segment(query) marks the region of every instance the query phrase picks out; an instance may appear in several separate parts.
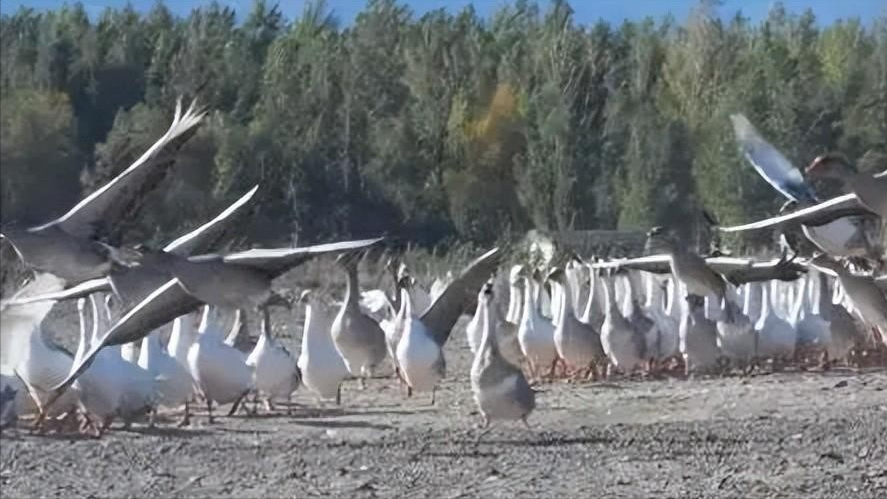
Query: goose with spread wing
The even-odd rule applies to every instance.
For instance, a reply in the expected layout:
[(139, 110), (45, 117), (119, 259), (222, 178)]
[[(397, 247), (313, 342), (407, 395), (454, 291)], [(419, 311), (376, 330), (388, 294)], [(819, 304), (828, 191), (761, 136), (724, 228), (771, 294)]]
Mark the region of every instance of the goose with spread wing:
[(196, 108), (194, 103), (182, 114), (179, 100), (172, 124), (163, 136), (129, 167), (77, 204), (61, 217), (45, 224), (23, 230), (4, 228), (2, 237), (8, 240), (24, 263), (35, 270), (52, 273), (63, 279), (69, 287), (91, 279), (101, 278), (111, 270), (111, 258), (108, 247), (98, 242), (101, 238), (114, 242), (119, 240), (123, 221), (134, 217), (147, 193), (158, 185), (174, 164), (176, 154), (190, 137), (195, 133), (204, 113)]
[(125, 313), (117, 323), (97, 342), (93, 344), (82, 360), (75, 365), (65, 380), (53, 389), (56, 396), (64, 392), (103, 347), (141, 339), (151, 331), (178, 317), (194, 311), (205, 303), (229, 309), (252, 308), (274, 302), (286, 301), (271, 291), (272, 279), (319, 255), (332, 254), (363, 249), (379, 242), (380, 238), (364, 240), (349, 241), (296, 248), (255, 249), (224, 255), (207, 255), (190, 259), (164, 252), (151, 255), (146, 263), (174, 276)]
[(845, 268), (838, 262), (825, 255), (819, 255), (809, 263), (821, 271), (837, 277), (838, 281), (855, 313), (862, 321), (870, 326), (879, 330), (882, 339), (887, 345), (887, 297), (878, 287), (871, 276), (856, 274)]
[(500, 255), (500, 248), (494, 248), (471, 262), (446, 288), (426, 310), (414, 314), (405, 296), (402, 301), (407, 308), (398, 318), (403, 332), (396, 353), (401, 371), (408, 386), (414, 391), (432, 391), (432, 404), (438, 382), (445, 374), (445, 361), (442, 349), (448, 338), (453, 327), (466, 308), (470, 307), (475, 299), (475, 294), (495, 271), (499, 263)]

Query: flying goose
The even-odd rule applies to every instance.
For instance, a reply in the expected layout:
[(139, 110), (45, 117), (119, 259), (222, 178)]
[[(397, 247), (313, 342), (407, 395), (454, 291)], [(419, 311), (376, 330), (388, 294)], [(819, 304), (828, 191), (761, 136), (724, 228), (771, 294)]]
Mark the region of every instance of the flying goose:
[[(265, 397), (266, 407), (269, 411), (273, 410), (273, 400), (282, 398), (290, 402), (292, 394), (298, 387), (300, 383), (300, 376), (296, 361), (287, 349), (271, 335), (271, 321), (269, 307), (265, 306), (262, 311), (261, 335), (253, 349), (246, 360), (246, 365), (253, 367), (253, 383), (257, 392)], [(291, 413), (291, 406), (287, 404), (287, 413)]]
[(483, 331), (481, 345), (472, 363), (470, 378), (475, 401), (482, 417), (482, 427), (487, 428), (492, 420), (520, 420), (528, 427), (527, 418), (535, 407), (535, 393), (530, 387), (521, 369), (506, 360), (500, 354), (494, 329), (496, 320), (491, 309), (491, 302), (493, 298), (493, 286), (487, 283), (483, 288), (483, 295), (478, 307), (483, 310)]
[(846, 216), (874, 214), (887, 221), (887, 174), (883, 172), (873, 176), (855, 172), (849, 164), (838, 155), (831, 154), (818, 157), (806, 168), (809, 177), (836, 177), (844, 180), (852, 192), (828, 200), (790, 213), (743, 225), (718, 228), (724, 232), (735, 232), (764, 229), (773, 229), (788, 225), (803, 224), (809, 226), (821, 226)]
[(205, 304), (196, 342), (190, 348), (188, 354), (189, 369), (196, 383), (206, 400), (209, 424), (213, 424), (212, 407), (213, 402), (220, 404), (234, 403), (228, 415), (233, 415), (242, 399), (253, 389), (252, 369), (246, 364), (246, 354), (224, 343), (224, 334), (220, 324), (220, 308)]
[[(168, 273), (157, 272), (155, 269), (145, 266), (117, 268), (105, 277), (89, 280), (69, 288), (50, 293), (44, 293), (24, 298), (15, 298), (3, 301), (3, 306), (21, 305), (38, 301), (49, 300), (61, 301), (86, 297), (93, 293), (102, 292), (113, 292), (125, 308), (136, 305), (157, 288), (168, 281), (170, 277)], [(235, 216), (251, 199), (259, 188), (257, 184), (211, 220), (167, 244), (162, 251), (179, 255), (184, 257), (207, 249), (223, 238)]]
[[(343, 267), (346, 275), (346, 292), (342, 305), (331, 326), (331, 334), (337, 349), (345, 362), (349, 372), (353, 376), (359, 378), (361, 387), (365, 387), (365, 380), (371, 376), (375, 368), (384, 361), (387, 351), (385, 332), (381, 328), (378, 323), (360, 310), (359, 303), (360, 292), (358, 278), (358, 265), (356, 254), (344, 253), (337, 258), (337, 262)], [(408, 294), (401, 298), (412, 302)]]
[(174, 164), (176, 153), (194, 133), (204, 114), (196, 108), (194, 102), (182, 115), (180, 99), (177, 103), (172, 124), (165, 134), (131, 165), (117, 176), (81, 201), (59, 218), (42, 225), (23, 230), (4, 229), (0, 236), (10, 241), (19, 257), (31, 268), (56, 275), (65, 281), (68, 286), (105, 276), (112, 268), (108, 247), (98, 243), (99, 238), (118, 242), (123, 221), (134, 217), (146, 193), (156, 187)]
[(252, 307), (277, 299), (289, 304), (270, 290), (272, 279), (319, 255), (362, 249), (379, 242), (381, 238), (325, 244), (297, 248), (254, 249), (222, 256), (212, 255), (186, 259), (165, 252), (148, 265), (158, 265), (175, 276), (151, 293), (143, 300), (133, 307), (98, 341), (93, 344), (82, 360), (77, 363), (64, 381), (53, 389), (55, 397), (62, 394), (103, 347), (141, 339), (151, 331), (169, 322), (175, 318), (197, 310), (202, 303), (227, 306), (233, 309)]
[(673, 238), (665, 233), (662, 227), (655, 227), (647, 233), (649, 246), (654, 247), (658, 246), (663, 248), (668, 256), (670, 269), (675, 278), (684, 283), (688, 293), (703, 298), (711, 294), (717, 297), (718, 301), (723, 301), (726, 293), (726, 283), (723, 277), (711, 268), (703, 258), (691, 251), (684, 245), (678, 244)]
[(414, 391), (432, 391), (432, 404), (434, 400), (437, 383), (445, 373), (445, 361), (442, 349), (448, 338), (453, 327), (465, 309), (471, 306), (476, 292), (494, 272), (499, 263), (500, 249), (495, 247), (468, 264), (425, 311), (414, 314), (408, 303), (404, 302), (407, 309), (397, 317), (403, 332), (396, 351), (398, 362), (407, 385)]
[(341, 403), (341, 384), (348, 374), (348, 370), (332, 339), (330, 332), (330, 327), (332, 320), (316, 298), (316, 293), (306, 289), (300, 294), (299, 303), (305, 303), (304, 325), (302, 335), (301, 351), (298, 361), (298, 366), (301, 370), (302, 382), (309, 390), (322, 399), (335, 398), (337, 405)]

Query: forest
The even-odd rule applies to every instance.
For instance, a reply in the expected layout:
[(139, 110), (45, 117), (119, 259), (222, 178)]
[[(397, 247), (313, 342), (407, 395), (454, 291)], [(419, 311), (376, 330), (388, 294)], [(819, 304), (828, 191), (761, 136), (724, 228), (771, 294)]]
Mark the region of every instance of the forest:
[(297, 19), (286, 19), (272, 2), (256, 0), (249, 12), (239, 13), (213, 2), (180, 18), (161, 2), (145, 13), (130, 8), (110, 9), (91, 19), (79, 2), (49, 12), (23, 8), (1, 18), (0, 147), (2, 223), (28, 226), (52, 219), (139, 156), (168, 126), (178, 97), (196, 100), (210, 112), (200, 129), (183, 150), (173, 174), (151, 197), (128, 239), (158, 243), (200, 224), (258, 182), (257, 208), (241, 230), (250, 241), (293, 244), (386, 234), (429, 246), (462, 242), (485, 244), (530, 229), (645, 229), (657, 224), (693, 229), (704, 207), (723, 223), (744, 222), (776, 211), (783, 201), (738, 154), (729, 119), (730, 113), (742, 112), (799, 167), (825, 151), (841, 151), (864, 169), (883, 168), (887, 157), (887, 10), (877, 19), (850, 19), (822, 26), (812, 11), (793, 14), (777, 3), (762, 21), (717, 15), (718, 2), (701, 0), (682, 23), (670, 18), (585, 25), (577, 22), (567, 1), (555, 1), (543, 9), (530, 1), (516, 0), (485, 19), (470, 7), (457, 12), (435, 11), (419, 16), (398, 0), (370, 0), (351, 25), (340, 25), (323, 2), (311, 2)]

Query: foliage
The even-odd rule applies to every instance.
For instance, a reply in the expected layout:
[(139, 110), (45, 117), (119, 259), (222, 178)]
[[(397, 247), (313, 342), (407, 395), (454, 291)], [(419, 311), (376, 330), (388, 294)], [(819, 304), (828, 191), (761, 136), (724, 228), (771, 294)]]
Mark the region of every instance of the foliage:
[(811, 11), (791, 16), (778, 2), (760, 24), (743, 17), (719, 18), (716, 1), (702, 0), (683, 24), (667, 19), (582, 26), (565, 0), (552, 1), (544, 11), (527, 0), (516, 0), (484, 20), (470, 7), (454, 13), (439, 10), (417, 17), (399, 0), (370, 0), (353, 24), (341, 27), (322, 2), (309, 2), (297, 20), (285, 20), (276, 5), (258, 0), (242, 17), (222, 3), (210, 2), (181, 19), (160, 3), (142, 14), (129, 7), (107, 10), (92, 20), (79, 3), (44, 12), (27, 9), (0, 18), (0, 97), (2, 101), (2, 221), (39, 222), (53, 216), (123, 168), (164, 132), (177, 97), (194, 98), (211, 110), (202, 129), (183, 150), (180, 163), (132, 228), (130, 239), (165, 240), (198, 223), (256, 183), (260, 183), (259, 208), (245, 232), (262, 244), (390, 234), (428, 245), (457, 240), (486, 244), (527, 229), (644, 228), (665, 223), (695, 232), (703, 207), (727, 224), (772, 212), (782, 201), (738, 155), (727, 116), (741, 111), (799, 166), (834, 148), (854, 159), (887, 155), (887, 14), (866, 23), (851, 19), (820, 27)]

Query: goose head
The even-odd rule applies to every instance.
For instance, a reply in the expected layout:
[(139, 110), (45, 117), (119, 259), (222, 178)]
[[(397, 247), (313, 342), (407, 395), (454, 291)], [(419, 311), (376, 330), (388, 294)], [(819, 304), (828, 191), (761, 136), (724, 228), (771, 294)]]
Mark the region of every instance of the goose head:
[(852, 175), (857, 172), (844, 154), (831, 152), (816, 157), (804, 171), (811, 178), (836, 178), (840, 180)]

